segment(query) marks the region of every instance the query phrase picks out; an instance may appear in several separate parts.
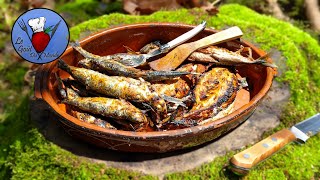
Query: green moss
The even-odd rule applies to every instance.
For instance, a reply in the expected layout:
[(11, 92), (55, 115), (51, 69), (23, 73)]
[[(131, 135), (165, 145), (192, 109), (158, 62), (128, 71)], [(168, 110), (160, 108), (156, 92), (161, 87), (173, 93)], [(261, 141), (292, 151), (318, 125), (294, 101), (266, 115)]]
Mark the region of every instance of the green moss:
[(77, 157), (71, 153), (62, 149), (56, 145), (46, 140), (34, 127), (31, 120), (29, 118), (28, 97), (23, 97), (21, 102), (8, 116), (4, 122), (0, 124), (0, 179), (83, 179), (131, 179), (135, 178), (144, 179), (155, 179), (151, 176), (144, 176), (138, 173), (111, 168), (107, 168), (105, 165), (96, 163), (90, 163), (87, 159)]
[[(139, 178), (141, 174), (112, 168), (107, 168), (102, 164), (97, 164), (89, 163), (86, 159), (78, 158), (74, 155), (45, 140), (41, 134), (36, 129), (32, 129), (26, 134), (26, 138), (22, 140), (16, 140), (12, 146), (11, 144), (9, 155), (5, 164), (11, 171), (11, 179), (52, 179), (59, 179), (131, 179), (134, 177)], [(152, 177), (143, 177), (147, 179)]]
[[(203, 20), (207, 21), (209, 27), (222, 28), (235, 25), (239, 26), (245, 33), (244, 38), (258, 44), (263, 49), (267, 51), (274, 48), (280, 51), (284, 57), (283, 61), (287, 64), (287, 71), (276, 80), (290, 84), (291, 98), (286, 110), (281, 119), (281, 124), (276, 130), (289, 126), (311, 115), (320, 110), (319, 98), (320, 76), (320, 46), (309, 34), (291, 25), (268, 16), (260, 15), (245, 7), (233, 4), (222, 6), (217, 16), (210, 16), (199, 10), (180, 10), (172, 12), (158, 12), (148, 16), (131, 16), (117, 13), (100, 17), (80, 24), (70, 29), (71, 37), (74, 41), (79, 38), (82, 32), (96, 32), (106, 28), (127, 24), (142, 22), (179, 22), (189, 24), (198, 24)], [(61, 149), (55, 145), (45, 140), (39, 132), (31, 126), (26, 113), (27, 102), (24, 98), (21, 105), (15, 107), (12, 112), (0, 126), (0, 140), (5, 143), (0, 145), (1, 149), (0, 156), (0, 176), (16, 179), (32, 178), (37, 179), (55, 178), (60, 179), (64, 178), (69, 179), (129, 179), (137, 177), (143, 179), (150, 179), (154, 177), (142, 176), (136, 173), (107, 168), (103, 165), (89, 162)], [(283, 150), (258, 166), (244, 179), (317, 179), (320, 175), (320, 156), (318, 152), (320, 145), (320, 135), (310, 139), (306, 145), (289, 145)], [(235, 152), (232, 152), (194, 170), (181, 173), (168, 174), (165, 178), (172, 179), (232, 179), (236, 177), (227, 170), (228, 161)], [(14, 83), (17, 87), (21, 87), (21, 82)], [(12, 79), (10, 72), (6, 79)]]
[[(27, 68), (19, 65), (15, 65), (11, 67), (10, 67), (3, 71), (4, 75), (4, 80), (8, 82), (10, 82), (11, 86), (12, 89), (16, 90), (20, 90), (24, 83), (24, 76), (27, 70)], [(1, 72), (0, 74), (2, 74)]]
[(106, 14), (117, 11), (118, 12), (122, 10), (122, 4), (120, 0), (109, 3), (104, 3), (100, 1), (94, 0), (76, 0), (58, 5), (58, 7), (56, 10), (60, 13), (64, 14), (68, 24), (71, 25), (78, 24), (76, 23), (82, 22), (91, 18), (94, 18), (101, 15)]

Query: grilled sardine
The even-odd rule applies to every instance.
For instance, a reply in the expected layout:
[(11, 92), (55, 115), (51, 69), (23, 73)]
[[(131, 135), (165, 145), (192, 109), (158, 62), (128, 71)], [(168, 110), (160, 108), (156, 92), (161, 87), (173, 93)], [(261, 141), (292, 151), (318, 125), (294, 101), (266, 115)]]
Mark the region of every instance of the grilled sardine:
[(95, 91), (102, 94), (113, 97), (138, 102), (143, 102), (148, 104), (158, 113), (162, 116), (167, 113), (166, 103), (160, 96), (157, 92), (153, 91), (149, 82), (139, 80), (125, 77), (115, 76), (108, 76), (95, 71), (83, 68), (79, 68), (72, 66), (67, 65), (61, 58), (58, 62), (58, 67), (63, 70), (67, 72), (75, 79), (84, 84), (87, 88)]
[(199, 80), (194, 90), (195, 103), (190, 111), (184, 115), (183, 115), (182, 119), (186, 121), (194, 120), (198, 120), (198, 123), (206, 119), (211, 118), (217, 115), (221, 111), (227, 110), (230, 111), (229, 105), (231, 105), (235, 99), (237, 93), (238, 87), (238, 83), (236, 75), (226, 68), (216, 67), (205, 73)]

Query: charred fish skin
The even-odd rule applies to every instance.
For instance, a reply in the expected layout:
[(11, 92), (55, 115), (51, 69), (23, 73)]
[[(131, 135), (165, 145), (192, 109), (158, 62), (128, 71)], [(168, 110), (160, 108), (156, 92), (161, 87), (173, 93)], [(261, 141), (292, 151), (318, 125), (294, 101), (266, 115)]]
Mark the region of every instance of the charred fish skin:
[(147, 119), (145, 115), (137, 108), (130, 103), (123, 100), (101, 97), (79, 97), (72, 89), (68, 88), (66, 88), (67, 96), (67, 98), (62, 101), (62, 102), (70, 105), (80, 109), (86, 112), (89, 112), (95, 114), (101, 115), (105, 117), (110, 117), (115, 119), (124, 120), (128, 120), (134, 123), (147, 123)]
[(73, 115), (74, 116), (78, 119), (82, 121), (90, 124), (94, 124), (100, 127), (108, 129), (117, 129), (114, 126), (107, 122), (99, 118), (97, 118), (87, 113), (76, 111), (72, 110), (71, 112)]
[(132, 101), (139, 102), (144, 102), (150, 105), (157, 112), (161, 114), (166, 114), (167, 110), (165, 101), (159, 96), (156, 92), (152, 91), (151, 85), (149, 82), (145, 82), (135, 79), (125, 77), (113, 76), (108, 76), (95, 71), (83, 68), (79, 68), (67, 65), (61, 58), (58, 62), (58, 67), (63, 70), (69, 73), (73, 78), (77, 80), (83, 84), (89, 89), (93, 90), (97, 92), (105, 95)]
[[(78, 45), (73, 43), (72, 47), (82, 54), (86, 59), (79, 62), (81, 64), (87, 68), (93, 69), (99, 71), (103, 73), (107, 72), (109, 74), (119, 76), (123, 76), (135, 78), (142, 78), (146, 80), (147, 81), (160, 81), (182, 76), (182, 75), (191, 74), (188, 72), (166, 71), (145, 71), (124, 65), (116, 60), (114, 60), (119, 58), (111, 58), (97, 56), (90, 53), (85, 50)], [(121, 58), (131, 58), (130, 55), (124, 56), (126, 55), (118, 56)]]
[(232, 111), (226, 108), (233, 103), (235, 99), (238, 89), (238, 84), (236, 75), (228, 70), (230, 69), (224, 68), (216, 67), (207, 72), (201, 77), (194, 90), (195, 102), (192, 108), (188, 113), (184, 115), (182, 119), (187, 121), (192, 120), (197, 120), (200, 122), (208, 118), (210, 118), (216, 115), (220, 112), (225, 110)]
[(171, 79), (185, 75), (190, 74), (189, 72), (169, 71), (144, 71), (130, 67), (124, 65), (118, 62), (111, 60), (106, 61), (102, 61), (98, 59), (89, 59), (89, 63), (87, 58), (79, 62), (82, 66), (88, 69), (91, 69), (96, 70), (105, 74), (108, 74), (118, 76), (123, 76), (135, 78), (142, 78), (150, 82), (161, 81)]

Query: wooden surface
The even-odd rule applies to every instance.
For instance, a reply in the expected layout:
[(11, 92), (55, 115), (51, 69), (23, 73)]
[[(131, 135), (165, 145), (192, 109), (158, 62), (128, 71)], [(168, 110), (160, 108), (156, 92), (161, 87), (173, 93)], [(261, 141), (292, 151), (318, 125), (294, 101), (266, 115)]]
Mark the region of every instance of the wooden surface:
[(216, 33), (201, 39), (194, 42), (183, 44), (177, 47), (171, 51), (165, 56), (164, 57), (154, 61), (150, 62), (149, 64), (152, 69), (160, 71), (167, 71), (172, 70), (178, 67), (190, 54), (198, 49), (206, 47), (210, 45), (213, 45), (229, 41), (240, 38), (243, 34), (241, 30), (237, 27), (236, 26)]

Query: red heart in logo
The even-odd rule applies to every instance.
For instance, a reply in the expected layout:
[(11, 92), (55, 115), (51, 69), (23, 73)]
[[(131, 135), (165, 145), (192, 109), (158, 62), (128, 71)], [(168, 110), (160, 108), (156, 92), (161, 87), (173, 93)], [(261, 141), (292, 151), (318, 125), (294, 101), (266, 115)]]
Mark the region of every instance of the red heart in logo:
[(37, 53), (43, 52), (44, 50), (47, 46), (50, 40), (50, 38), (49, 34), (43, 31), (39, 32), (37, 32), (32, 35), (32, 44), (35, 49)]

